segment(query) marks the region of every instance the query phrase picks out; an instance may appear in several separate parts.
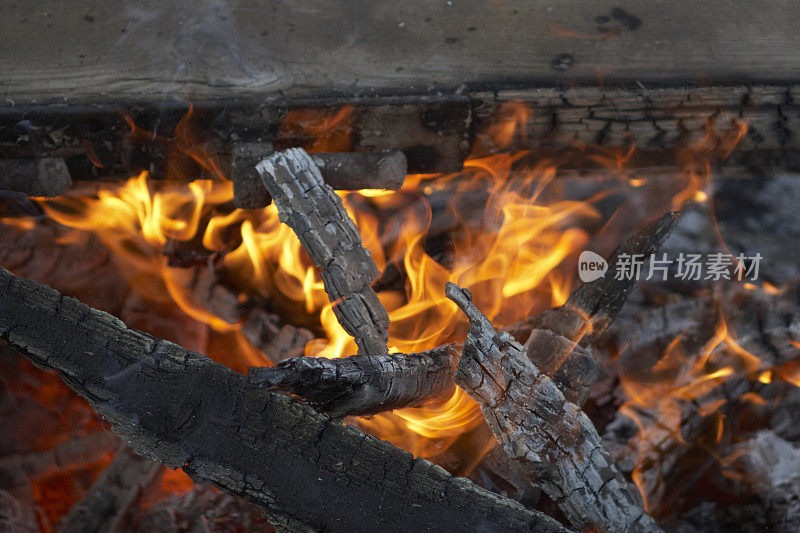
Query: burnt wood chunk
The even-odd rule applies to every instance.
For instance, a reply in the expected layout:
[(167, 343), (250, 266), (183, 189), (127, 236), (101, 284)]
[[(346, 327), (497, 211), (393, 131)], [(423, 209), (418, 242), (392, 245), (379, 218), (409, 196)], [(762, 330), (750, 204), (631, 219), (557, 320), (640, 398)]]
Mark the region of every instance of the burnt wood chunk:
[[(381, 189), (396, 190), (401, 188), (407, 172), (407, 162), (404, 153), (397, 149), (379, 152), (363, 153), (319, 153), (311, 154), (312, 159), (319, 169), (325, 182), (336, 190)], [(231, 166), (231, 177), (234, 187), (234, 203), (237, 208), (253, 209), (266, 207), (271, 202), (271, 198), (256, 170), (256, 165), (273, 152), (271, 143), (236, 143), (233, 148), (233, 154)]]
[(25, 193), (30, 196), (41, 197), (53, 197), (61, 195), (71, 187), (72, 183), (71, 177), (64, 160), (56, 157), (43, 157), (28, 159), (0, 159), (0, 190), (5, 190)]
[(335, 359), (302, 357), (288, 359), (275, 367), (250, 369), (249, 377), (252, 384), (280, 391), (287, 391), (298, 396), (320, 411), (336, 417), (351, 415), (368, 415), (404, 407), (419, 405), (433, 399), (440, 398), (453, 391), (452, 375), (458, 356), (458, 349), (452, 345), (447, 345), (426, 352), (414, 354), (395, 354), (375, 356), (354, 356)]
[(520, 464), (533, 483), (541, 487), (565, 514), (573, 526), (582, 530), (597, 529), (604, 531), (660, 531), (658, 525), (640, 506), (603, 445), (591, 421), (576, 405), (567, 401), (556, 385), (529, 360), (522, 345), (516, 342), (510, 334), (496, 331), (491, 323), (472, 302), (471, 294), (448, 281), (445, 289), (446, 295), (457, 304), (468, 317), (470, 324), (462, 355), (454, 376), (454, 381), (480, 405), (487, 423), (500, 444), (512, 460)]
[(656, 251), (673, 229), (680, 216), (680, 212), (668, 212), (660, 217), (644, 230), (634, 235), (616, 249), (608, 262), (608, 269), (604, 277), (583, 285), (571, 293), (566, 305), (576, 308), (592, 317), (592, 336), (596, 337), (604, 332), (620, 311), (628, 295), (636, 283), (635, 275), (617, 279), (616, 273), (625, 256), (640, 255), (645, 258)]
[(355, 340), (360, 354), (380, 355), (388, 353), (388, 314), (370, 285), (379, 276), (379, 271), (369, 252), (362, 244), (358, 229), (347, 213), (341, 200), (323, 180), (321, 173), (311, 157), (303, 149), (293, 148), (272, 155), (258, 164), (257, 169), (264, 184), (274, 200), (281, 220), (292, 228), (316, 265), (320, 269), (325, 289), (333, 305), (333, 310), (340, 324)]
[(123, 444), (118, 450), (109, 466), (104, 470), (83, 498), (72, 507), (58, 530), (65, 532), (80, 532), (121, 531), (126, 523), (127, 515), (139, 498), (156, 480), (163, 467), (160, 463), (155, 462), (139, 455)]
[(246, 377), (191, 351), (127, 327), (122, 321), (30, 280), (17, 277), (0, 268), (0, 337), (38, 365), (54, 370), (102, 416), (134, 451), (173, 468), (181, 468), (194, 479), (212, 481), (220, 489), (259, 505), (272, 525), (281, 530), (296, 531), (335, 529), (346, 531), (364, 530), (364, 516), (370, 517), (370, 527), (378, 529), (473, 531), (477, 528), (503, 531), (566, 532), (555, 520), (488, 491), (374, 437), (335, 422), (293, 399), (249, 386)]

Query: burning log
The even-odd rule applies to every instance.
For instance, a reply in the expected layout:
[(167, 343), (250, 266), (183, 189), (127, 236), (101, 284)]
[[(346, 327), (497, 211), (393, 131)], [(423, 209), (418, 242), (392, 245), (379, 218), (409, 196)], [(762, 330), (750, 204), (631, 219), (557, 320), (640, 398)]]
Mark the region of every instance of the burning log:
[(64, 159), (55, 157), (41, 157), (43, 158), (20, 159), (0, 159), (0, 190), (13, 191), (25, 193), (31, 196), (46, 197), (53, 197), (61, 195), (71, 187), (72, 181)]
[(273, 526), (288, 530), (322, 529), (334, 522), (342, 530), (362, 529), (364, 516), (370, 516), (373, 527), (418, 530), (432, 529), (467, 530), (479, 526), (497, 530), (566, 531), (556, 521), (537, 511), (528, 510), (509, 499), (489, 493), (466, 480), (451, 477), (444, 470), (352, 428), (341, 425), (289, 398), (248, 386), (246, 378), (198, 354), (126, 327), (120, 320), (0, 268), (0, 337), (40, 366), (56, 370), (71, 388), (87, 399), (96, 412), (111, 422), (114, 430), (137, 452), (174, 468), (181, 468), (196, 480), (209, 480), (225, 491), (260, 505)]
[(611, 457), (603, 447), (598, 434), (588, 417), (574, 404), (567, 402), (557, 386), (528, 359), (523, 348), (510, 334), (496, 331), (491, 323), (472, 303), (470, 293), (448, 282), (445, 289), (446, 295), (458, 305), (469, 319), (470, 325), (462, 356), (455, 373), (455, 382), (479, 403), (489, 426), (500, 444), (511, 458), (522, 466), (532, 482), (540, 486), (565, 514), (573, 526), (581, 529), (598, 528), (604, 531), (658, 531), (659, 527), (641, 507), (616, 468)]
[(320, 411), (335, 417), (351, 415), (367, 415), (404, 407), (419, 405), (432, 399), (440, 398), (453, 390), (452, 376), (457, 358), (457, 348), (453, 345), (447, 345), (423, 353), (413, 354), (395, 354), (376, 356), (354, 356), (336, 359), (301, 357), (288, 359), (275, 367), (250, 369), (249, 377), (251, 384), (279, 391), (287, 391), (300, 397)]
[(347, 333), (353, 336), (361, 354), (379, 355), (388, 353), (388, 314), (370, 285), (379, 275), (379, 271), (368, 250), (363, 247), (358, 229), (348, 215), (340, 199), (329, 185), (325, 184), (319, 169), (312, 158), (304, 150), (296, 148), (277, 153), (258, 164), (257, 169), (266, 187), (274, 199), (282, 220), (292, 228), (318, 268), (322, 268), (322, 279), (337, 318)]
[[(381, 152), (355, 153), (351, 152), (310, 154), (313, 161), (317, 166), (325, 182), (335, 190), (381, 189), (396, 190), (402, 187), (407, 171), (407, 163), (405, 155), (399, 150), (389, 150)], [(272, 199), (255, 169), (257, 164), (273, 152), (272, 145), (268, 143), (241, 143), (234, 146), (231, 170), (231, 176), (234, 186), (234, 203), (237, 208), (253, 209), (266, 207)]]
[(66, 532), (75, 531), (87, 532), (104, 531), (120, 531), (129, 512), (143, 491), (154, 483), (163, 466), (137, 454), (123, 443), (118, 450), (110, 465), (106, 468), (81, 501), (74, 505), (62, 523), (61, 530)]

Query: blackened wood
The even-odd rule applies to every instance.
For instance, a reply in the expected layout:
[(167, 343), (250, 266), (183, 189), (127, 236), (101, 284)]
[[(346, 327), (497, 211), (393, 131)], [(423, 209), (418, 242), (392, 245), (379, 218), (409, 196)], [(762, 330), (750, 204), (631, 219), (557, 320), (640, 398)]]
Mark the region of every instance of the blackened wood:
[(289, 392), (300, 397), (320, 411), (336, 417), (351, 415), (366, 415), (421, 404), (453, 392), (452, 376), (458, 356), (458, 349), (452, 345), (446, 345), (426, 352), (414, 354), (394, 354), (375, 356), (361, 355), (334, 359), (307, 357), (299, 357), (286, 360), (275, 367), (251, 369), (249, 375), (250, 382), (258, 386)]
[(231, 170), (230, 177), (233, 184), (234, 204), (238, 209), (257, 209), (267, 207), (272, 201), (256, 170), (256, 165), (273, 152), (272, 142), (261, 142), (240, 142), (233, 145), (232, 150)]
[(252, 346), (263, 353), (275, 365), (288, 358), (302, 355), (307, 343), (314, 339), (314, 334), (308, 329), (284, 323), (277, 314), (268, 312), (256, 307), (248, 311), (240, 330), (243, 335)]
[(360, 354), (379, 355), (388, 353), (388, 314), (370, 285), (379, 276), (379, 271), (369, 252), (362, 244), (359, 230), (347, 213), (340, 199), (329, 185), (325, 184), (318, 168), (311, 157), (303, 149), (295, 148), (276, 153), (259, 163), (257, 169), (265, 186), (274, 200), (281, 220), (292, 228), (316, 265), (320, 269), (325, 290), (333, 304), (333, 311), (342, 327), (355, 339)]
[(397, 149), (382, 152), (362, 153), (315, 153), (310, 155), (319, 169), (326, 183), (339, 190), (355, 190), (369, 188), (375, 189), (396, 190), (401, 188), (405, 179), (408, 167), (405, 154)]
[(582, 530), (596, 528), (605, 531), (658, 531), (659, 527), (639, 505), (602, 444), (593, 424), (577, 406), (566, 401), (556, 385), (527, 358), (524, 348), (508, 333), (496, 331), (491, 323), (475, 306), (468, 292), (448, 282), (445, 289), (446, 295), (458, 305), (469, 319), (470, 325), (463, 352), (454, 376), (455, 383), (479, 403), (489, 426), (500, 444), (512, 459), (520, 463), (533, 482), (539, 485), (566, 515), (573, 526)]
[(114, 458), (80, 501), (75, 504), (62, 522), (59, 530), (65, 532), (83, 532), (120, 531), (127, 515), (137, 500), (155, 481), (163, 466), (132, 451), (128, 446), (123, 444), (118, 450)]
[(0, 190), (22, 192), (31, 196), (42, 197), (53, 197), (61, 195), (71, 187), (72, 183), (71, 177), (63, 159), (54, 157), (43, 157), (34, 159), (0, 159)]
[(173, 468), (181, 468), (196, 480), (211, 480), (222, 490), (243, 497), (261, 506), (270, 522), (279, 529), (301, 531), (325, 529), (362, 530), (366, 527), (411, 530), (448, 530), (471, 531), (481, 527), (492, 530), (565, 531), (559, 524), (539, 512), (527, 510), (510, 500), (492, 494), (463, 479), (452, 477), (441, 468), (350, 427), (343, 426), (290, 398), (248, 386), (246, 378), (198, 354), (126, 327), (121, 321), (43, 286), (0, 269), (0, 337), (41, 366), (53, 369), (101, 415), (108, 420), (133, 450)]
[(637, 255), (643, 259), (654, 253), (669, 234), (679, 218), (679, 212), (668, 212), (659, 218), (644, 230), (636, 234), (619, 246), (608, 261), (608, 270), (604, 276), (590, 283), (586, 283), (571, 293), (566, 305), (574, 307), (592, 317), (592, 335), (597, 336), (603, 332), (614, 319), (623, 305), (628, 294), (636, 284), (636, 276), (632, 275), (618, 279), (617, 272), (623, 264), (626, 257)]
[[(407, 161), (402, 151), (394, 149), (382, 152), (366, 153), (315, 153), (310, 155), (319, 169), (325, 182), (336, 190), (381, 189), (396, 190), (402, 187), (407, 171)], [(231, 165), (231, 177), (234, 187), (234, 204), (239, 208), (253, 209), (266, 207), (272, 201), (255, 168), (258, 163), (272, 153), (272, 143), (259, 143), (236, 143), (233, 148), (233, 157)]]

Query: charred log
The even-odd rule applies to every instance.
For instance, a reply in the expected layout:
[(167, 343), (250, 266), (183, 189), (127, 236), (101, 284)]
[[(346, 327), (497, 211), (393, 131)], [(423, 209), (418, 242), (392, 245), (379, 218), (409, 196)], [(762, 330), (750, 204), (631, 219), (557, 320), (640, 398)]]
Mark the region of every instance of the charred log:
[[(503, 530), (565, 531), (557, 522), (538, 512), (525, 509), (513, 501), (492, 494), (429, 463), (349, 427), (342, 426), (292, 399), (247, 386), (246, 378), (198, 354), (126, 327), (121, 321), (48, 288), (0, 269), (0, 337), (40, 366), (56, 370), (70, 387), (87, 399), (96, 412), (108, 420), (133, 450), (173, 468), (182, 468), (194, 479), (212, 481), (223, 490), (260, 505), (273, 526), (289, 530), (323, 529), (334, 521), (338, 529), (353, 530), (363, 527), (363, 516), (370, 515), (372, 528), (473, 530), (477, 526)], [(298, 478), (302, 483), (286, 482)]]
[(659, 527), (640, 506), (615, 466), (611, 457), (603, 447), (598, 434), (588, 417), (575, 405), (566, 401), (556, 385), (527, 358), (524, 348), (507, 333), (496, 331), (491, 323), (473, 304), (470, 293), (449, 282), (446, 286), (446, 295), (462, 309), (470, 320), (470, 328), (454, 378), (457, 384), (479, 403), (489, 426), (500, 444), (512, 459), (520, 464), (531, 480), (542, 488), (567, 516), (573, 526), (581, 529), (596, 528), (605, 531), (658, 531)]
[[(396, 190), (402, 187), (407, 171), (407, 163), (405, 155), (399, 150), (389, 150), (380, 152), (355, 153), (351, 152), (333, 153), (316, 153), (311, 155), (325, 182), (334, 189), (341, 190), (376, 189)], [(236, 207), (250, 209), (266, 207), (272, 200), (256, 170), (256, 165), (273, 152), (271, 143), (241, 143), (234, 146), (231, 167), (231, 176), (234, 186), (234, 203)]]
[(72, 183), (71, 177), (63, 158), (44, 157), (33, 159), (0, 159), (0, 190), (14, 191), (25, 193), (31, 196), (46, 197), (53, 197), (61, 195), (71, 187)]
[(378, 269), (368, 250), (363, 247), (358, 229), (345, 210), (341, 200), (323, 180), (319, 170), (311, 157), (303, 149), (290, 149), (275, 154), (259, 163), (257, 169), (266, 187), (276, 203), (281, 219), (293, 229), (318, 268), (322, 269), (322, 279), (336, 316), (343, 328), (354, 338), (361, 354), (379, 355), (389, 353), (386, 344), (388, 338), (388, 314), (370, 285), (379, 275)]
[(118, 450), (113, 460), (91, 487), (83, 499), (74, 505), (62, 523), (60, 530), (66, 532), (83, 532), (120, 531), (129, 512), (144, 490), (154, 482), (161, 471), (163, 465), (136, 454), (124, 443)]
[(250, 369), (250, 382), (258, 386), (280, 391), (287, 391), (298, 396), (319, 410), (335, 417), (351, 415), (366, 415), (421, 404), (433, 399), (440, 398), (453, 391), (452, 376), (458, 352), (455, 346), (447, 345), (423, 353), (413, 354), (395, 354), (376, 356), (354, 356), (335, 359), (304, 357), (288, 359), (275, 367)]

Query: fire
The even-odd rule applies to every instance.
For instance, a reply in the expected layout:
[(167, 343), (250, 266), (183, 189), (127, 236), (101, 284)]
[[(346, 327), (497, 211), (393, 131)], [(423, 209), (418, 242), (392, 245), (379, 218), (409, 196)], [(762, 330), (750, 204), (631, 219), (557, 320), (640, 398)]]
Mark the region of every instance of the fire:
[[(390, 316), (389, 350), (414, 353), (463, 338), (466, 323), (454, 304), (444, 297), (443, 286), (447, 280), (469, 289), (485, 314), (500, 327), (565, 301), (574, 278), (570, 260), (590, 240), (580, 223), (600, 217), (593, 204), (602, 194), (583, 201), (544, 199), (544, 194), (555, 178), (558, 162), (545, 160), (528, 167), (524, 163), (529, 151), (510, 151), (525, 143), (530, 110), (525, 104), (511, 103), (501, 106), (497, 123), (476, 136), (474, 151), (462, 172), (450, 175), (411, 175), (400, 192), (366, 191), (339, 194), (360, 229), (364, 243), (382, 271), (390, 267), (403, 271), (404, 286), (378, 292)], [(172, 243), (186, 243), (209, 252), (208, 267), (237, 288), (241, 302), (252, 297), (267, 299), (320, 334), (306, 346), (306, 356), (342, 357), (356, 353), (355, 344), (337, 322), (319, 275), (291, 229), (281, 223), (274, 204), (260, 210), (231, 209), (232, 188), (212, 155), (191, 131), (191, 108), (170, 139), (161, 139), (176, 155), (193, 160), (199, 176), (181, 174), (187, 167), (168, 163), (166, 180), (155, 179), (145, 171), (118, 186), (104, 188), (94, 197), (65, 197), (39, 202), (48, 216), (75, 231), (73, 239), (86, 232), (94, 233), (112, 250), (128, 283), (145, 301), (174, 301), (188, 316), (207, 325), (225, 340), (224, 352), (210, 354), (235, 370), (272, 364), (249, 344), (240, 332), (241, 325), (222, 318), (197, 301), (191, 290), (192, 269), (171, 266), (164, 250)], [(423, 407), (402, 410), (353, 421), (363, 428), (419, 456), (430, 457), (449, 447), (459, 435), (477, 426), (483, 419), (476, 405), (457, 388), (452, 397)], [(351, 147), (352, 107), (335, 110), (291, 110), (279, 133), (279, 142), (303, 146), (311, 151), (348, 151)], [(646, 184), (627, 177), (626, 166), (636, 149), (632, 143), (625, 150), (576, 148), (592, 161), (618, 175), (628, 187), (641, 187)], [(685, 187), (672, 198), (672, 205), (704, 200), (711, 167), (695, 158), (685, 164)], [(442, 236), (433, 233), (430, 197), (445, 193), (454, 223), (443, 244), (430, 244)], [(695, 395), (727, 376), (719, 369), (710, 375), (681, 384), (682, 395)], [(691, 152), (695, 155), (729, 147), (729, 140), (710, 134)], [(654, 402), (652, 394), (628, 384), (629, 397)], [(150, 134), (129, 121), (134, 138)], [(383, 221), (375, 213), (390, 209), (398, 214)]]
[[(649, 512), (657, 511), (666, 488), (660, 476), (647, 478), (645, 471), (660, 472), (659, 460), (670, 460), (670, 452), (665, 450), (665, 446), (700, 446), (716, 457), (716, 446), (722, 442), (726, 431), (726, 416), (722, 410), (732, 400), (722, 390), (721, 386), (730, 380), (745, 379), (762, 384), (769, 384), (778, 379), (800, 387), (800, 366), (795, 360), (776, 367), (766, 367), (763, 361), (743, 347), (718, 308), (719, 317), (713, 336), (697, 351), (686, 350), (684, 335), (678, 336), (669, 344), (660, 360), (651, 368), (633, 375), (621, 375), (621, 384), (627, 398), (619, 410), (634, 421), (640, 430), (635, 443), (638, 459), (632, 477), (639, 488)], [(713, 421), (712, 428), (707, 426), (704, 434), (693, 437), (691, 442), (687, 442), (682, 431), (686, 429), (685, 410), (697, 410), (697, 415)], [(768, 402), (755, 391), (748, 391), (737, 396), (734, 400), (764, 407)], [(722, 466), (732, 462), (731, 458), (717, 458)], [(781, 290), (769, 285), (764, 292), (773, 293)], [(790, 342), (800, 349), (800, 343)], [(757, 287), (745, 287), (755, 291)]]
[[(587, 242), (588, 234), (572, 227), (582, 218), (598, 216), (588, 202), (541, 202), (539, 196), (555, 175), (554, 165), (541, 165), (520, 173), (512, 168), (526, 153), (470, 158), (461, 174), (446, 176), (411, 176), (401, 192), (367, 191), (340, 194), (362, 233), (363, 241), (382, 270), (390, 263), (402, 266), (407, 277), (406, 288), (378, 293), (391, 318), (389, 349), (407, 353), (421, 351), (458, 339), (465, 325), (455, 306), (442, 295), (445, 281), (452, 281), (470, 289), (486, 313), (501, 324), (512, 322), (565, 299), (573, 278), (560, 266), (564, 260)], [(231, 210), (232, 186), (226, 179), (203, 179), (181, 184), (154, 179), (145, 171), (117, 187), (104, 189), (94, 197), (67, 197), (39, 202), (52, 219), (79, 232), (94, 232), (114, 253), (130, 285), (146, 299), (170, 298), (188, 315), (221, 333), (234, 335), (233, 353), (221, 361), (236, 369), (270, 364), (264, 356), (248, 348), (238, 328), (205, 308), (190, 294), (191, 270), (170, 266), (163, 250), (171, 242), (198, 242), (213, 255), (208, 264), (237, 283), (243, 298), (253, 294), (275, 300), (288, 309), (300, 309), (318, 321), (317, 330), (324, 334), (307, 345), (306, 355), (338, 357), (354, 354), (357, 348), (336, 320), (319, 276), (290, 228), (280, 222), (274, 205), (258, 211)], [(433, 405), (382, 414), (357, 424), (419, 455), (428, 456), (448, 446), (459, 435), (478, 424), (482, 416), (474, 403), (458, 389), (452, 397)], [(349, 150), (350, 108), (326, 112), (291, 111), (281, 130), (281, 137), (307, 139), (306, 146), (311, 151)], [(426, 250), (431, 213), (424, 194), (452, 192), (451, 209), (459, 222), (446, 260), (435, 260)], [(505, 148), (523, 137), (529, 109), (516, 103), (501, 109), (501, 120), (481, 137), (493, 147)], [(215, 161), (190, 133), (190, 112), (178, 126), (170, 145), (179, 147), (214, 178), (221, 175)], [(408, 199), (420, 201), (425, 211), (402, 212), (391, 224), (381, 223), (370, 211), (357, 207), (365, 202), (386, 210)], [(456, 207), (461, 199), (482, 194), (481, 211), (460, 213)], [(144, 134), (131, 122), (134, 135)]]

